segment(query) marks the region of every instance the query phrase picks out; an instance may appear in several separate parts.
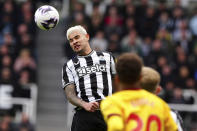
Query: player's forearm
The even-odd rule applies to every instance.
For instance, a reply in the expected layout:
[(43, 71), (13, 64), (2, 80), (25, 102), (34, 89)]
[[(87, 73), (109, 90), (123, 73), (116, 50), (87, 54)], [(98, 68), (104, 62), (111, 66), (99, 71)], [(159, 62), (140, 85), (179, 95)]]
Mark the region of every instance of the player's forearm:
[(75, 86), (71, 84), (69, 85), (65, 88), (65, 90), (66, 96), (69, 102), (74, 105), (76, 106), (83, 107), (83, 105), (85, 102), (79, 98), (77, 96), (75, 90)]

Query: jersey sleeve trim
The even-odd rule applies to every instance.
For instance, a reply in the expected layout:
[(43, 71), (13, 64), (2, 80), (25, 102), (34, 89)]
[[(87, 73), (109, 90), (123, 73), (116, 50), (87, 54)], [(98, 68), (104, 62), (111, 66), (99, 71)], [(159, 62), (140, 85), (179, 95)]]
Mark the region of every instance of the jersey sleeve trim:
[(107, 117), (107, 119), (111, 118), (113, 116), (117, 116), (121, 117), (121, 115), (119, 114), (112, 113), (114, 114), (109, 114)]
[(63, 88), (64, 90), (68, 85), (73, 84), (74, 84), (74, 82), (70, 82), (66, 84)]

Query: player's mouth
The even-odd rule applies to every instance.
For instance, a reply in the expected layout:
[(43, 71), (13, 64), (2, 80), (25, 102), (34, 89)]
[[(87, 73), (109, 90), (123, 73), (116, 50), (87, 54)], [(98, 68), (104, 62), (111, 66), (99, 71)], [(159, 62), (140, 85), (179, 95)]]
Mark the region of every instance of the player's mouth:
[(75, 45), (74, 48), (76, 50), (78, 50), (80, 47), (80, 45)]

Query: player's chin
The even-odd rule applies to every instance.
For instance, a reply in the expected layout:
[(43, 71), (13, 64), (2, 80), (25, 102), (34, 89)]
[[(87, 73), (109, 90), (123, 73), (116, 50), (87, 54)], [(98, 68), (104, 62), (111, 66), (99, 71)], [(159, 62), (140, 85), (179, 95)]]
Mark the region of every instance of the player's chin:
[(73, 50), (75, 51), (74, 52), (78, 53), (79, 55), (82, 51), (82, 50), (78, 48)]

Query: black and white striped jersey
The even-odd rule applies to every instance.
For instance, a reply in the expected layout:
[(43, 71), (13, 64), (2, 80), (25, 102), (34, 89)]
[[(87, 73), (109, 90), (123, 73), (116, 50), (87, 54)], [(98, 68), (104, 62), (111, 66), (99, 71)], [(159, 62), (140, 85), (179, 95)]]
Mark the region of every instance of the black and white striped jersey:
[(114, 59), (110, 53), (102, 52), (97, 52), (93, 50), (89, 55), (83, 56), (77, 56), (65, 63), (62, 70), (62, 80), (63, 88), (67, 88), (65, 87), (70, 84), (75, 84), (76, 88), (76, 92), (78, 97), (87, 102), (97, 101), (103, 99), (107, 96), (112, 94), (112, 78), (116, 73), (115, 67), (115, 63)]
[(172, 109), (171, 108), (171, 112), (170, 112), (172, 117), (176, 123), (178, 128), (178, 131), (185, 131), (183, 124), (183, 122), (182, 118), (178, 112)]

